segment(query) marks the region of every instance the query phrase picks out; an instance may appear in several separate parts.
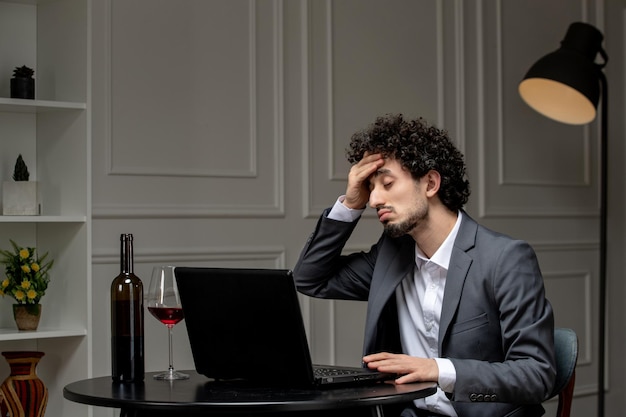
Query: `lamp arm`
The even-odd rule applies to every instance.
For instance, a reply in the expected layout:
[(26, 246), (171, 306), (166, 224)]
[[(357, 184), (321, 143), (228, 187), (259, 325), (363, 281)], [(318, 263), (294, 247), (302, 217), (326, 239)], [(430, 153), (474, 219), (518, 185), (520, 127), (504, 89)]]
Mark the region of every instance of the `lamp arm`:
[(607, 211), (608, 206), (607, 202), (608, 178), (608, 145), (607, 141), (608, 117), (608, 83), (605, 74), (599, 69), (599, 75), (601, 86), (601, 93), (602, 97), (601, 104), (600, 159), (600, 245), (599, 286), (599, 337), (598, 360), (598, 417), (604, 417), (605, 375), (605, 355), (606, 321), (606, 287), (607, 231)]

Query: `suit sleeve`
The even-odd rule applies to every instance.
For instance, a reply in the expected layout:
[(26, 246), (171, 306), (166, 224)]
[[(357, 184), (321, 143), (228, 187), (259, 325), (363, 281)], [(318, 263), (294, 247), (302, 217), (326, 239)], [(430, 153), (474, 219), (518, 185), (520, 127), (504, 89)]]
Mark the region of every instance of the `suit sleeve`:
[(326, 210), (318, 221), (314, 231), (309, 237), (301, 253), (293, 272), (296, 285), (299, 291), (307, 295), (320, 298), (344, 299), (366, 301), (368, 296), (372, 273), (374, 268), (375, 248), (367, 253), (361, 252), (345, 256), (341, 254), (344, 247), (358, 221), (352, 222), (346, 222), (329, 219), (327, 215), (330, 210)]

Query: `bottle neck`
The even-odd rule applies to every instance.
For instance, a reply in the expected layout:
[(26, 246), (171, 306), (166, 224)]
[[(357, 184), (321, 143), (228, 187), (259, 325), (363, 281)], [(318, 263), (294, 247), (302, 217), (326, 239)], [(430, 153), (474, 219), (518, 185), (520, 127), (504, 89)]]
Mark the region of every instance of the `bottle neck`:
[(120, 253), (121, 255), (120, 262), (120, 272), (123, 274), (133, 274), (133, 238), (132, 234), (122, 234), (121, 237), (121, 249)]

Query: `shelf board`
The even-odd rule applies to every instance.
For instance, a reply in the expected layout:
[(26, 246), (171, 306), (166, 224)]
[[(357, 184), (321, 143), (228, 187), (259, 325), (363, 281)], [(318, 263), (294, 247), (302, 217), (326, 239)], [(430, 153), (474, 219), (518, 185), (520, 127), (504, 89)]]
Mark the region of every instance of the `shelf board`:
[(40, 328), (34, 331), (21, 331), (14, 329), (0, 328), (0, 342), (4, 341), (27, 340), (53, 338), (76, 337), (86, 336), (87, 332), (85, 329), (67, 329), (45, 328)]
[(82, 110), (86, 109), (86, 104), (77, 102), (67, 102), (44, 100), (16, 99), (0, 97), (0, 111), (5, 112), (30, 113), (40, 113), (48, 111), (71, 110)]
[(38, 4), (39, 0), (0, 0), (0, 2), (5, 3), (13, 3), (30, 5), (34, 5)]
[(4, 215), (0, 215), (0, 223), (82, 223), (86, 222), (86, 216), (82, 215), (52, 216), (50, 215), (22, 216)]

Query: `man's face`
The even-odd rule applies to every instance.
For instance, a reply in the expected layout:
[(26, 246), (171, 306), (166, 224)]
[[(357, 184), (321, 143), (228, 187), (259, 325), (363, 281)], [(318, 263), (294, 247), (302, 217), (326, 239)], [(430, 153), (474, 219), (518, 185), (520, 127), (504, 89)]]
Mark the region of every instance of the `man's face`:
[(386, 233), (392, 237), (398, 237), (410, 233), (428, 217), (428, 202), (426, 196), (426, 179), (415, 181), (409, 172), (403, 168), (396, 159), (385, 159), (385, 164), (370, 177), (370, 194), (369, 203), (371, 207), (376, 209), (380, 221), (383, 225)]

